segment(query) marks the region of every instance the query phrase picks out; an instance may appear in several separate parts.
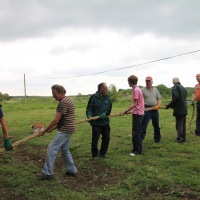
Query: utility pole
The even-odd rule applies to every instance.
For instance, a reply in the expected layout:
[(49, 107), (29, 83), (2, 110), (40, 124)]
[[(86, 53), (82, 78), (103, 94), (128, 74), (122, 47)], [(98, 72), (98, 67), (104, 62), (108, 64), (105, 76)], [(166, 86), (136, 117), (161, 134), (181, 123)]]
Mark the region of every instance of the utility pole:
[(26, 86), (25, 73), (24, 76), (24, 90), (25, 100), (25, 104), (26, 102)]

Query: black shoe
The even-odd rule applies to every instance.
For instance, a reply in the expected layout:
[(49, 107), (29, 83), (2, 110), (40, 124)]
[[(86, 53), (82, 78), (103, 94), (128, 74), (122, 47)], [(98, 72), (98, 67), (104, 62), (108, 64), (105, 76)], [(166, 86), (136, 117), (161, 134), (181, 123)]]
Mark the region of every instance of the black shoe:
[(72, 173), (67, 171), (65, 174), (65, 176), (67, 176), (76, 177), (77, 175), (77, 173)]
[(160, 140), (156, 140), (158, 141), (155, 141), (155, 143), (160, 143)]
[(48, 175), (42, 172), (43, 173), (41, 173), (38, 175), (37, 176), (39, 180), (49, 180), (53, 179), (53, 175)]
[(181, 143), (185, 142), (187, 140), (183, 139), (177, 139), (176, 142)]

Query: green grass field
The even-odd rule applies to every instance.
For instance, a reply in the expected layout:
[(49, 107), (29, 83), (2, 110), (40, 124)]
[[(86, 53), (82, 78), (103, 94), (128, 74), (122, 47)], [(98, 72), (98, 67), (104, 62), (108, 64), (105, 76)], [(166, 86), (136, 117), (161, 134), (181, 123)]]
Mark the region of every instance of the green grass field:
[[(40, 173), (44, 163), (47, 146), (55, 132), (45, 134), (45, 136), (35, 138), (16, 147), (13, 152), (4, 153), (0, 153), (0, 199), (30, 200), (51, 199), (60, 200), (64, 199), (77, 200), (119, 200), (144, 199), (189, 200), (187, 199), (195, 200), (200, 199), (199, 184), (200, 186), (200, 138), (189, 133), (188, 124), (192, 114), (192, 106), (188, 106), (187, 127), (187, 141), (183, 144), (179, 144), (174, 141), (176, 137), (175, 120), (172, 114), (172, 110), (160, 109), (160, 123), (162, 139), (162, 143), (154, 143), (153, 136), (153, 131), (151, 122), (148, 127), (148, 132), (143, 145), (143, 151), (144, 155), (134, 157), (128, 156), (132, 148), (131, 135), (131, 116), (115, 117), (111, 118), (111, 140), (106, 159), (91, 160), (90, 146), (91, 142), (91, 128), (88, 122), (77, 124), (75, 134), (73, 135), (70, 149), (76, 165), (78, 169), (78, 177), (69, 178), (63, 177), (65, 170), (60, 153), (58, 155), (55, 164), (54, 175), (54, 179), (49, 181), (40, 181), (36, 178), (36, 174)], [(31, 135), (31, 123), (42, 122), (47, 126), (54, 116), (57, 103), (53, 98), (42, 97), (40, 98), (28, 97), (26, 104), (23, 99), (15, 98), (3, 103), (3, 109), (13, 143), (26, 137)], [(85, 118), (85, 110), (88, 98), (75, 98), (76, 110), (76, 122)], [(112, 115), (125, 110), (130, 103), (128, 100), (122, 101), (123, 100), (113, 103)], [(0, 148), (3, 148), (3, 137), (1, 133), (0, 142)], [(193, 120), (193, 129), (196, 123)], [(162, 105), (166, 105), (163, 101)]]

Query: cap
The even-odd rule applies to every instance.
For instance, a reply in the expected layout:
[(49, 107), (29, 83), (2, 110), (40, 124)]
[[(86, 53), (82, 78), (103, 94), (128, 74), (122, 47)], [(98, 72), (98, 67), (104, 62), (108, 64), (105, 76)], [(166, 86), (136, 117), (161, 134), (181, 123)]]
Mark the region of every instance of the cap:
[(147, 76), (145, 80), (148, 81), (146, 80), (150, 81), (153, 80), (151, 76)]

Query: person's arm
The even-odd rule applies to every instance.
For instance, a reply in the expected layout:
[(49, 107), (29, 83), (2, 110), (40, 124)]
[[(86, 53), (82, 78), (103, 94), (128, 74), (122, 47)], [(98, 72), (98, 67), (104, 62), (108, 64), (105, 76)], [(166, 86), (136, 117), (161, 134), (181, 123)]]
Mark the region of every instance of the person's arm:
[(45, 134), (47, 132), (51, 131), (58, 123), (62, 115), (63, 114), (61, 114), (57, 112), (54, 119), (52, 121), (47, 127), (48, 128), (43, 129), (45, 130), (39, 131), (39, 135), (41, 136)]
[(156, 105), (160, 107), (161, 103), (161, 99), (158, 99), (157, 103), (158, 104)]
[(3, 116), (2, 118), (1, 116), (0, 121), (1, 124), (4, 137), (4, 146), (7, 152), (8, 151), (9, 151), (13, 149), (12, 143), (11, 142), (9, 138), (8, 129), (6, 122)]
[(122, 114), (122, 116), (129, 113), (131, 110), (132, 112), (132, 109), (136, 107), (138, 103), (138, 100), (136, 99), (134, 99), (133, 104), (127, 107), (127, 109), (123, 112), (120, 113), (121, 116)]
[(157, 101), (157, 105), (153, 107), (155, 109), (153, 110), (158, 110), (160, 107), (161, 103), (161, 99), (158, 99)]
[(0, 121), (2, 128), (3, 134), (5, 139), (8, 139), (9, 137), (8, 128), (5, 120), (3, 116), (2, 118), (1, 116)]

